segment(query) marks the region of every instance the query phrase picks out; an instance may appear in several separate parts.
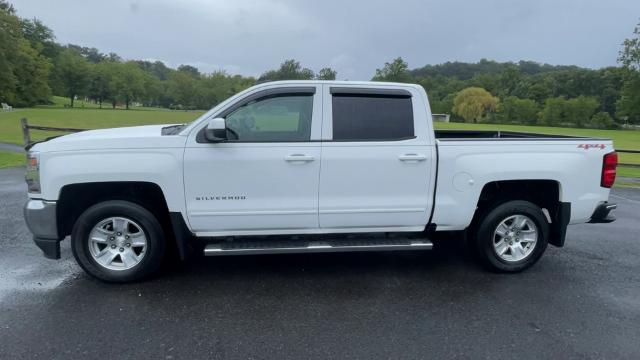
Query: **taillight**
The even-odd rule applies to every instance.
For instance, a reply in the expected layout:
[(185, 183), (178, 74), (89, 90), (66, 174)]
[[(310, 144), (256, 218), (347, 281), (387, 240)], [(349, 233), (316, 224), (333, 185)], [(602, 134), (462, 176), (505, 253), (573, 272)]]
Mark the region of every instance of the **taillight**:
[(615, 182), (616, 174), (616, 169), (618, 162), (618, 156), (616, 152), (610, 152), (612, 153), (605, 154), (603, 158), (603, 165), (601, 177), (601, 186), (607, 188), (611, 188)]

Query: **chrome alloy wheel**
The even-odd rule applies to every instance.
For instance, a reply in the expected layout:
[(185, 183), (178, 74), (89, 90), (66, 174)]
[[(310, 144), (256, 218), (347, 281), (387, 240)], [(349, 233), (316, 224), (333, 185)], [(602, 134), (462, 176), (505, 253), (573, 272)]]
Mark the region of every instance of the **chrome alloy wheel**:
[(110, 217), (97, 223), (90, 232), (88, 242), (90, 254), (95, 261), (104, 268), (112, 270), (127, 270), (136, 266), (144, 257), (147, 247), (147, 238), (142, 227), (132, 220), (124, 217)]
[(539, 233), (534, 221), (525, 215), (513, 215), (502, 220), (496, 228), (493, 235), (493, 242), (494, 250), (501, 259), (507, 262), (516, 262), (524, 259), (532, 253), (538, 240)]

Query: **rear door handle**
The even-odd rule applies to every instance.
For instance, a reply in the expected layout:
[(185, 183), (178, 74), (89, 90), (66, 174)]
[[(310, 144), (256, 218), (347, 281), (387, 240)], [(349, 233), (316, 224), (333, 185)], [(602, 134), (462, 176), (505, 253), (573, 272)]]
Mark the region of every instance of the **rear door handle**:
[(408, 154), (404, 154), (399, 156), (399, 160), (404, 161), (422, 161), (426, 160), (426, 156), (421, 154), (410, 153)]
[(285, 157), (284, 160), (288, 162), (310, 162), (315, 160), (314, 156), (303, 154), (292, 154)]

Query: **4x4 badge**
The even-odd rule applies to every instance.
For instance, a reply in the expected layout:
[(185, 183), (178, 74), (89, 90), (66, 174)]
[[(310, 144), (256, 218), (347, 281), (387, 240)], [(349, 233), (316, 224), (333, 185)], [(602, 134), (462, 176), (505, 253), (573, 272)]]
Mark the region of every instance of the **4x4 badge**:
[(580, 144), (579, 143), (578, 148), (582, 148), (586, 150), (593, 148), (605, 149), (607, 145), (603, 144)]

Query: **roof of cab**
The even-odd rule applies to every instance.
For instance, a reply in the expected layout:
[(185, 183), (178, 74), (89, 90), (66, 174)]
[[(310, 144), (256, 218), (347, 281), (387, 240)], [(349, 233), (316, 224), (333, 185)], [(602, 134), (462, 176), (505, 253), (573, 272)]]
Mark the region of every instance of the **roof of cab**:
[(384, 82), (372, 81), (352, 81), (330, 80), (281, 80), (277, 81), (268, 81), (259, 83), (253, 86), (270, 85), (314, 85), (323, 84), (343, 86), (361, 86), (382, 87), (389, 86), (393, 87), (416, 88), (422, 88), (420, 85), (411, 83)]

